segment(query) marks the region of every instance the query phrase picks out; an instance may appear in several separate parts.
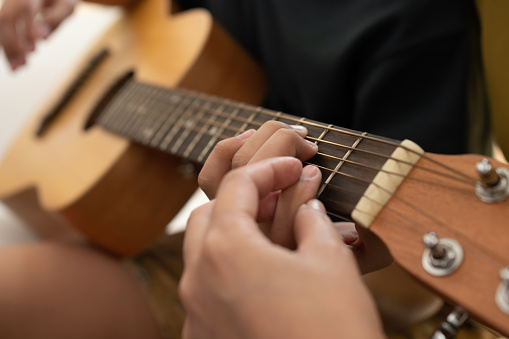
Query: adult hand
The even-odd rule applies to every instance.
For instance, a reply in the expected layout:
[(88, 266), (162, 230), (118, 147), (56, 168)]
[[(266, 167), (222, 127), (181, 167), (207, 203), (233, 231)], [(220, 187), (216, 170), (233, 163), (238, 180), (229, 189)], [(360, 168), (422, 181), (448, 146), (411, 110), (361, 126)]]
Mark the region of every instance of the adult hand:
[(78, 0), (5, 0), (3, 6), (0, 11), (0, 45), (3, 46), (5, 54), (13, 70), (25, 64), (27, 55), (35, 49), (35, 45), (38, 40), (47, 38), (56, 27), (67, 17), (71, 14)]
[(313, 199), (299, 206), (295, 213), (292, 229), (297, 243), (296, 250), (291, 250), (273, 243), (260, 231), (257, 222), (258, 209), (263, 198), (275, 191), (290, 192), (296, 184), (312, 185), (319, 169), (309, 166), (302, 170), (301, 163), (296, 158), (284, 157), (267, 160), (232, 171), (226, 175), (218, 190), (215, 200), (195, 210), (189, 219), (184, 246), (185, 271), (181, 281), (180, 294), (188, 314), (183, 334), (184, 338), (377, 338), (383, 337), (379, 319), (374, 304), (365, 287), (351, 252), (343, 242), (319, 201)]

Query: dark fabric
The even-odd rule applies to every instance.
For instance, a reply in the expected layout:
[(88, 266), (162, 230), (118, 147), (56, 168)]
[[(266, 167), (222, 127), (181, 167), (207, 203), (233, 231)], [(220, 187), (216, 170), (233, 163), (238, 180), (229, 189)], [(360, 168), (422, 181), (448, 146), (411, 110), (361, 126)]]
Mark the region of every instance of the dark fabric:
[(465, 5), (469, 2), (462, 0), (354, 0), (179, 0), (183, 8), (199, 6), (207, 8), (214, 16), (262, 65), (268, 73), (270, 90), (265, 106), (292, 114), (397, 139), (409, 138), (429, 152), (450, 153), (465, 153), (467, 149), (467, 135), (466, 90), (468, 55)]

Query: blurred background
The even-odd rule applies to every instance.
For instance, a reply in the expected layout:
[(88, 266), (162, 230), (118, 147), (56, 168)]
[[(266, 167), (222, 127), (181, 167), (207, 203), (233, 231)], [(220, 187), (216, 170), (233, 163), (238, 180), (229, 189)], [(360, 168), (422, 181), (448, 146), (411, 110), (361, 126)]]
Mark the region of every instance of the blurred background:
[[(73, 64), (102, 33), (119, 18), (121, 12), (118, 8), (82, 3), (77, 8), (76, 12), (57, 29), (47, 40), (37, 44), (36, 51), (28, 57), (28, 64), (14, 72), (8, 66), (4, 53), (0, 53), (0, 160), (27, 119), (33, 115), (55, 88), (59, 88)], [(34, 240), (35, 236), (0, 202), (0, 245), (16, 242)]]

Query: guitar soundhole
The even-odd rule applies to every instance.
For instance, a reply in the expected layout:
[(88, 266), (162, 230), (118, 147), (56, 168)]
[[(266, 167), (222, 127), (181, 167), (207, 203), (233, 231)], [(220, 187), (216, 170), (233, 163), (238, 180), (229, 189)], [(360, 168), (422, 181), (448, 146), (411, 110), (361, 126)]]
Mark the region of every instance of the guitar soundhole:
[(96, 68), (106, 59), (110, 52), (106, 49), (103, 49), (92, 58), (85, 69), (80, 73), (73, 83), (64, 94), (60, 101), (58, 103), (48, 114), (44, 116), (36, 132), (36, 137), (42, 137), (46, 130), (57, 117), (64, 108), (73, 98), (76, 93), (87, 80)]
[(85, 131), (89, 129), (96, 124), (96, 122), (101, 114), (104, 110), (109, 104), (115, 96), (124, 86), (128, 81), (134, 77), (134, 71), (129, 71), (117, 80), (113, 86), (108, 90), (97, 104), (92, 112), (89, 116), (84, 126)]

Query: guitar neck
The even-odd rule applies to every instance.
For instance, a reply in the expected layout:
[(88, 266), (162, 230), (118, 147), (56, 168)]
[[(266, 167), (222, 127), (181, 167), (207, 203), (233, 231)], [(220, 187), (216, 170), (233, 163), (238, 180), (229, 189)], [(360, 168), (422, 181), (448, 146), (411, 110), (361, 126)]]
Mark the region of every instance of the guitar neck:
[(318, 195), (330, 213), (342, 218), (351, 219), (351, 213), (367, 188), (400, 143), (396, 141), (310, 120), (271, 110), (205, 94), (178, 88), (169, 89), (129, 80), (117, 93), (100, 115), (97, 122), (108, 130), (141, 144), (164, 151), (202, 165), (218, 141), (238, 135), (249, 129), (256, 129), (269, 120), (277, 120), (293, 125), (304, 125), (308, 130), (308, 139), (319, 144), (319, 153), (308, 162), (317, 166), (322, 170), (323, 182)]

